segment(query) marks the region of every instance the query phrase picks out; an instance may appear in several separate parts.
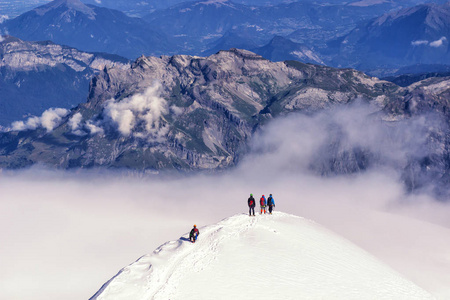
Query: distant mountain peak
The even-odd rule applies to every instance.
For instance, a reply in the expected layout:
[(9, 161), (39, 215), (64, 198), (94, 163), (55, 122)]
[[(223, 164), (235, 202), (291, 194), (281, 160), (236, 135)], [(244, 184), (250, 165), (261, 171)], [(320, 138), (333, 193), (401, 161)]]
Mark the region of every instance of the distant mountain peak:
[(234, 9), (236, 8), (235, 3), (231, 2), (233, 1), (225, 0), (208, 0), (204, 1), (199, 1), (193, 4), (193, 6), (201, 5), (204, 6), (210, 6), (214, 5), (216, 8), (227, 7)]
[(374, 24), (379, 26), (384, 24), (387, 22), (392, 22), (396, 20), (400, 19), (414, 15), (422, 16), (421, 18), (428, 21), (435, 19), (439, 19), (443, 14), (444, 16), (448, 15), (449, 4), (445, 5), (441, 5), (434, 3), (427, 3), (423, 4), (398, 10), (384, 15), (378, 18), (374, 22)]
[(229, 0), (208, 0), (206, 1), (202, 1), (198, 2), (198, 4), (211, 5), (222, 5), (226, 3), (229, 3)]
[(95, 19), (95, 13), (93, 8), (89, 7), (83, 3), (79, 0), (56, 0), (44, 5), (39, 7), (33, 10), (39, 15), (42, 16), (49, 12), (49, 11), (63, 7), (68, 8), (66, 9), (77, 11), (87, 15), (91, 19)]
[(229, 49), (231, 50), (222, 50), (218, 52), (221, 53), (232, 53), (239, 57), (246, 59), (259, 60), (267, 60), (261, 56), (260, 55), (247, 50), (234, 48)]

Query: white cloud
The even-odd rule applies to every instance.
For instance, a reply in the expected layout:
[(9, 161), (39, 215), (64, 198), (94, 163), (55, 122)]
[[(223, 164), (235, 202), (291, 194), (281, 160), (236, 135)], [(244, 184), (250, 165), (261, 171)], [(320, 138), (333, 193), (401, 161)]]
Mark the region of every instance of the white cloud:
[[(113, 128), (119, 132), (122, 136), (130, 136), (147, 139), (156, 140), (162, 139), (167, 133), (169, 129), (164, 120), (164, 115), (169, 112), (169, 108), (166, 100), (160, 97), (161, 87), (159, 83), (155, 83), (149, 87), (142, 93), (138, 93), (126, 98), (119, 100), (111, 99), (105, 102), (103, 111), (100, 115), (83, 123), (83, 119), (81, 114), (77, 113), (72, 116), (68, 123), (72, 133), (79, 136), (87, 134), (95, 135), (96, 134), (104, 134), (106, 128)], [(181, 113), (183, 109), (173, 106), (170, 109), (175, 115)]]
[(96, 0), (94, 1), (98, 4), (101, 4), (102, 3), (101, 0)]
[(444, 44), (443, 43), (447, 41), (447, 38), (445, 37), (441, 37), (440, 39), (432, 42), (430, 44), (431, 47), (436, 47), (434, 48), (440, 47)]
[(109, 100), (105, 105), (103, 114), (104, 118), (114, 125), (120, 133), (125, 136), (147, 137), (157, 139), (162, 138), (167, 131), (163, 116), (169, 112), (167, 101), (159, 96), (161, 87), (159, 83), (156, 83), (149, 87), (141, 94), (135, 94), (127, 98), (118, 101), (114, 99)]
[(9, 16), (5, 15), (0, 15), (0, 24), (4, 22), (9, 19)]
[(74, 131), (80, 129), (80, 124), (82, 120), (82, 116), (79, 112), (75, 114), (69, 119), (68, 124), (72, 131)]
[(410, 43), (414, 46), (428, 45), (429, 41), (425, 40), (415, 40), (417, 41), (413, 41)]
[(173, 105), (170, 108), (170, 110), (176, 115), (181, 115), (184, 111), (184, 109), (180, 107)]
[(44, 112), (41, 117), (41, 125), (49, 132), (53, 130), (54, 128), (60, 124), (62, 118), (68, 114), (68, 109), (56, 108), (54, 109), (49, 109), (45, 111)]
[(87, 130), (88, 130), (91, 135), (102, 134), (104, 134), (104, 130), (100, 125), (98, 122), (94, 122), (90, 120), (86, 122), (85, 126)]
[(427, 40), (420, 40), (412, 41), (411, 44), (413, 46), (428, 46), (436, 48), (441, 47), (447, 40), (447, 38), (443, 36), (438, 40), (433, 41), (431, 42)]
[(49, 132), (50, 132), (61, 123), (63, 117), (67, 115), (69, 111), (67, 109), (59, 108), (51, 108), (45, 111), (44, 111), (41, 117), (30, 117), (25, 121), (19, 121), (13, 122), (11, 126), (13, 131), (19, 131), (32, 130), (36, 129), (40, 127), (45, 128)]
[(81, 136), (86, 134), (85, 132), (81, 130), (82, 128), (82, 117), (81, 113), (78, 112), (71, 117), (68, 122), (68, 126), (70, 127), (73, 134)]
[[(6, 35), (8, 34), (6, 30), (5, 31), (1, 30), (0, 31), (0, 43), (4, 41), (5, 39), (6, 38), (2, 35)], [(0, 24), (3, 23), (7, 18), (7, 16), (5, 16), (0, 15)], [(6, 17), (6, 19), (4, 18)]]

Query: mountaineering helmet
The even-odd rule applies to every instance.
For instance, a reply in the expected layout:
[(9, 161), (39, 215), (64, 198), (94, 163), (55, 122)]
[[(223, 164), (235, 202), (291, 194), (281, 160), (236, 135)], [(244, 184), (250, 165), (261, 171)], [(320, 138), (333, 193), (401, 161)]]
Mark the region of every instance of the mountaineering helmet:
[(193, 227), (195, 228), (196, 226), (194, 223)]
[(253, 194), (250, 194), (250, 196), (253, 196)]

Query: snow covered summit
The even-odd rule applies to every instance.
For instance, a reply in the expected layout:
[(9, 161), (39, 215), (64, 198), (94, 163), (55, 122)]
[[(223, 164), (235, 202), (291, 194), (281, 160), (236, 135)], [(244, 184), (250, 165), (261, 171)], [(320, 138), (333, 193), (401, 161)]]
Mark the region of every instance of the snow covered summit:
[(277, 211), (272, 215), (261, 215), (250, 217), (246, 215), (235, 215), (216, 224), (200, 228), (199, 240), (194, 244), (190, 243), (186, 234), (178, 240), (168, 242), (157, 249), (151, 254), (143, 256), (139, 260), (123, 269), (100, 289), (91, 299), (229, 299), (404, 299), (434, 299), (431, 295), (415, 285), (364, 251), (349, 242), (309, 220)]

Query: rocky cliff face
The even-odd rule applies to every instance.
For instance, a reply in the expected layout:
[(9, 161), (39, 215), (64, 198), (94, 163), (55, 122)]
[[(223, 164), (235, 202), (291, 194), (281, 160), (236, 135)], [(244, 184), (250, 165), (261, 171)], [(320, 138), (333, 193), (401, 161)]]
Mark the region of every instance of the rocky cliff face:
[[(447, 180), (449, 155), (448, 149), (449, 131), (445, 127), (448, 123), (448, 78), (435, 78), (404, 88), (350, 69), (335, 69), (323, 66), (309, 65), (293, 61), (271, 62), (251, 52), (234, 49), (206, 57), (184, 56), (141, 57), (129, 67), (105, 69), (91, 81), (88, 101), (72, 110), (52, 131), (41, 127), (36, 130), (4, 133), (0, 139), (0, 165), (5, 168), (23, 167), (39, 163), (61, 168), (88, 168), (92, 167), (129, 168), (136, 170), (211, 170), (234, 166), (248, 150), (250, 138), (256, 130), (274, 118), (298, 111), (310, 114), (338, 105), (344, 106), (357, 101), (367, 102), (375, 114), (383, 112), (382, 122), (394, 122), (426, 113), (438, 115), (446, 120), (425, 133), (428, 149), (419, 157), (410, 157), (394, 166), (414, 172), (404, 172), (405, 181), (413, 189), (422, 183), (415, 175), (425, 176), (427, 180)], [(332, 134), (329, 143), (321, 150), (322, 154), (310, 163), (310, 168), (320, 174), (336, 174), (358, 172), (374, 165), (387, 163), (369, 148), (348, 146), (340, 140), (339, 130), (333, 129), (337, 134)]]
[[(2, 156), (2, 165), (9, 168), (14, 160), (9, 155), (18, 155), (28, 164), (42, 162), (61, 167), (112, 166), (128, 167), (140, 169), (209, 169), (234, 165), (241, 154), (245, 153), (248, 141), (256, 127), (279, 115), (298, 110), (316, 111), (338, 103), (348, 103), (358, 97), (372, 99), (382, 95), (386, 84), (395, 90), (394, 85), (374, 79), (353, 70), (341, 70), (292, 62), (271, 62), (251, 52), (233, 49), (206, 58), (187, 56), (157, 57), (141, 57), (128, 69), (118, 68), (106, 69), (92, 80), (88, 102), (73, 110), (60, 127), (50, 133), (37, 131), (32, 134), (22, 133), (26, 138), (13, 147), (8, 143), (8, 156)], [(53, 144), (53, 151), (51, 160), (43, 150), (49, 143)], [(18, 133), (8, 133), (9, 139), (18, 140), (12, 137)]]

